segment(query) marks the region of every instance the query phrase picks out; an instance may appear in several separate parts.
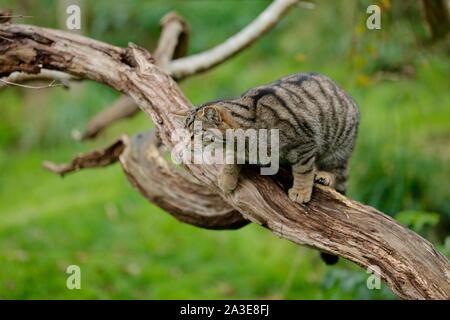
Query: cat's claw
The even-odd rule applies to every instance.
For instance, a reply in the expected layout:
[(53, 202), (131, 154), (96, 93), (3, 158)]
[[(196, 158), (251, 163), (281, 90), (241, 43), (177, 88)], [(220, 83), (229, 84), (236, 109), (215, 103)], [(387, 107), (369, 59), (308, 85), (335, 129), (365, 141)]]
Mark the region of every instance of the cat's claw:
[(289, 198), (293, 201), (301, 204), (306, 203), (310, 201), (312, 192), (312, 188), (306, 189), (291, 188), (290, 190), (289, 188), (288, 194)]

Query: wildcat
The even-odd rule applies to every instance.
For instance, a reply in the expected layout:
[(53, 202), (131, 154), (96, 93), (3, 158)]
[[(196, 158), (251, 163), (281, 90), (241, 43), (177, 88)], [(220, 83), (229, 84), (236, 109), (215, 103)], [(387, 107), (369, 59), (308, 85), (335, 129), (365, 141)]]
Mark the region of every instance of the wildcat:
[[(194, 136), (194, 121), (201, 121), (202, 130), (216, 129), (224, 133), (228, 129), (279, 129), (279, 142), (278, 146), (280, 161), (290, 165), (293, 176), (293, 185), (288, 192), (289, 199), (300, 204), (310, 202), (314, 181), (333, 187), (339, 192), (345, 194), (348, 175), (348, 163), (355, 145), (359, 122), (359, 111), (356, 103), (351, 96), (329, 77), (313, 72), (303, 72), (286, 76), (274, 82), (250, 89), (238, 97), (205, 103), (186, 112), (175, 114), (183, 117), (184, 125)], [(226, 194), (237, 188), (241, 164), (224, 164), (218, 178), (218, 185)]]

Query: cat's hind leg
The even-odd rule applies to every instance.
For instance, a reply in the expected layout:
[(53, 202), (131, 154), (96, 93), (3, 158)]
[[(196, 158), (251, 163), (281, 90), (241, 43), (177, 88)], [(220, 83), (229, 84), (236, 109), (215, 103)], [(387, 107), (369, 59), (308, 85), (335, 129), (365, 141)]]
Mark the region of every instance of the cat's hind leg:
[(342, 194), (345, 195), (347, 187), (348, 173), (348, 169), (347, 165), (343, 165), (345, 166), (340, 166), (329, 171), (317, 171), (315, 177), (314, 182), (327, 186), (329, 186), (337, 191)]
[(340, 193), (345, 195), (347, 187), (348, 173), (348, 160), (344, 161), (339, 161), (332, 159), (334, 160), (324, 164), (323, 161), (317, 165), (318, 169), (315, 175), (314, 182), (327, 186), (329, 186), (334, 189)]
[(334, 188), (336, 187), (336, 178), (335, 173), (326, 171), (317, 171), (315, 175), (315, 177), (314, 181), (317, 183)]
[(335, 190), (344, 195), (346, 194), (347, 188), (347, 183), (349, 174), (348, 169), (348, 164), (346, 163), (345, 165), (335, 169), (334, 171), (336, 179), (335, 184)]

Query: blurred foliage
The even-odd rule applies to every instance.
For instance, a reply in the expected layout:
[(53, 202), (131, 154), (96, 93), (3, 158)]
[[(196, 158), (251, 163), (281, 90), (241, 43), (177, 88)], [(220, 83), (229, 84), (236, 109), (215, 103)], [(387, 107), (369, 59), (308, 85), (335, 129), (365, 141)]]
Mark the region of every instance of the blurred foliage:
[[(151, 124), (143, 114), (115, 124), (94, 141), (84, 143), (72, 141), (71, 129), (82, 129), (91, 116), (114, 101), (120, 94), (102, 85), (86, 81), (73, 84), (70, 89), (26, 90), (12, 87), (0, 92), (0, 298), (66, 298), (70, 299), (163, 298), (384, 299), (394, 297), (385, 286), (380, 290), (368, 290), (365, 284), (368, 274), (345, 260), (331, 268), (324, 266), (316, 252), (274, 237), (270, 232), (253, 225), (237, 231), (209, 231), (182, 224), (146, 201), (131, 187), (118, 166), (80, 172), (61, 179), (41, 170), (40, 163), (46, 159), (58, 162), (68, 161), (73, 154), (104, 145), (122, 133), (132, 134), (148, 128)], [(418, 1), (360, 0), (318, 1), (314, 10), (296, 8), (271, 31), (249, 49), (215, 69), (182, 82), (182, 89), (194, 104), (236, 95), (250, 88), (294, 72), (315, 71), (331, 76), (355, 97), (361, 108), (362, 120), (358, 142), (352, 162), (349, 196), (396, 217), (401, 222), (434, 242), (445, 255), (450, 256), (450, 98), (448, 87), (450, 68), (448, 52), (441, 48), (424, 46), (427, 35)], [(151, 50), (157, 42), (159, 20), (167, 11), (176, 10), (189, 21), (192, 31), (189, 55), (216, 45), (248, 24), (270, 1), (249, 0), (109, 1), (83, 1), (83, 35), (121, 46), (134, 42)], [(33, 18), (19, 22), (61, 28), (61, 11), (54, 0), (2, 0), (2, 7), (12, 7), (16, 14), (31, 14)], [(72, 263), (80, 265), (82, 272), (82, 290), (70, 291), (65, 288), (65, 268)], [(365, 23), (367, 6), (375, 2), (382, 7), (382, 30), (366, 30)]]
[(435, 213), (415, 211), (403, 211), (396, 214), (396, 219), (401, 223), (409, 228), (413, 229), (417, 232), (422, 233), (426, 227), (434, 227), (438, 224), (439, 220), (439, 214)]

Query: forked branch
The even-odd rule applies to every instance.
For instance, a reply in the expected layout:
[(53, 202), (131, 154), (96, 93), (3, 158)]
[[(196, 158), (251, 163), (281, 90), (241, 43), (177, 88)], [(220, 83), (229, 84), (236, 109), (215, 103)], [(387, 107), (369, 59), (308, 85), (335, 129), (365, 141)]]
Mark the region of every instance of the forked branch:
[(164, 147), (155, 134), (155, 130), (151, 129), (137, 134), (130, 138), (124, 135), (106, 147), (83, 154), (78, 155), (68, 164), (55, 164), (47, 161), (43, 163), (44, 168), (62, 176), (71, 172), (87, 168), (97, 168), (107, 166), (119, 161), (130, 183), (147, 199), (160, 207), (182, 222), (208, 229), (234, 229), (242, 227), (250, 223), (241, 214), (232, 208), (218, 195), (210, 190), (187, 172), (171, 165), (163, 157)]
[(198, 73), (208, 70), (232, 57), (249, 46), (255, 41), (273, 28), (276, 24), (291, 7), (299, 2), (296, 0), (276, 0), (251, 23), (239, 32), (222, 43), (211, 49), (201, 53), (173, 61), (170, 65), (169, 72), (173, 78), (179, 80)]
[[(189, 35), (189, 27), (186, 21), (175, 12), (170, 12), (163, 17), (160, 22), (162, 30), (154, 56), (157, 65), (161, 67), (163, 70), (167, 70), (172, 59), (181, 57), (186, 54), (188, 45)], [(112, 105), (102, 110), (98, 113), (87, 123), (85, 131), (81, 134), (75, 131), (74, 137), (78, 140), (84, 140), (93, 138), (113, 123), (119, 120), (133, 116), (138, 113), (139, 109), (137, 105), (130, 97), (123, 95), (116, 100)]]
[[(157, 47), (153, 55), (157, 65), (178, 80), (206, 71), (226, 61), (248, 47), (274, 27), (279, 20), (296, 4), (306, 8), (311, 8), (311, 3), (294, 0), (276, 0), (245, 28), (212, 49), (182, 59), (187, 52), (190, 31), (187, 22), (180, 16), (174, 12), (170, 12), (162, 18), (160, 23), (162, 30)], [(111, 105), (98, 113), (89, 121), (83, 134), (75, 130), (74, 138), (81, 140), (93, 138), (110, 125), (119, 120), (134, 116), (139, 110), (138, 106), (128, 97), (122, 96)], [(35, 76), (22, 73), (21, 77), (15, 78), (16, 81), (31, 79)], [(53, 74), (42, 72), (39, 79), (46, 75), (51, 79), (56, 79)]]

